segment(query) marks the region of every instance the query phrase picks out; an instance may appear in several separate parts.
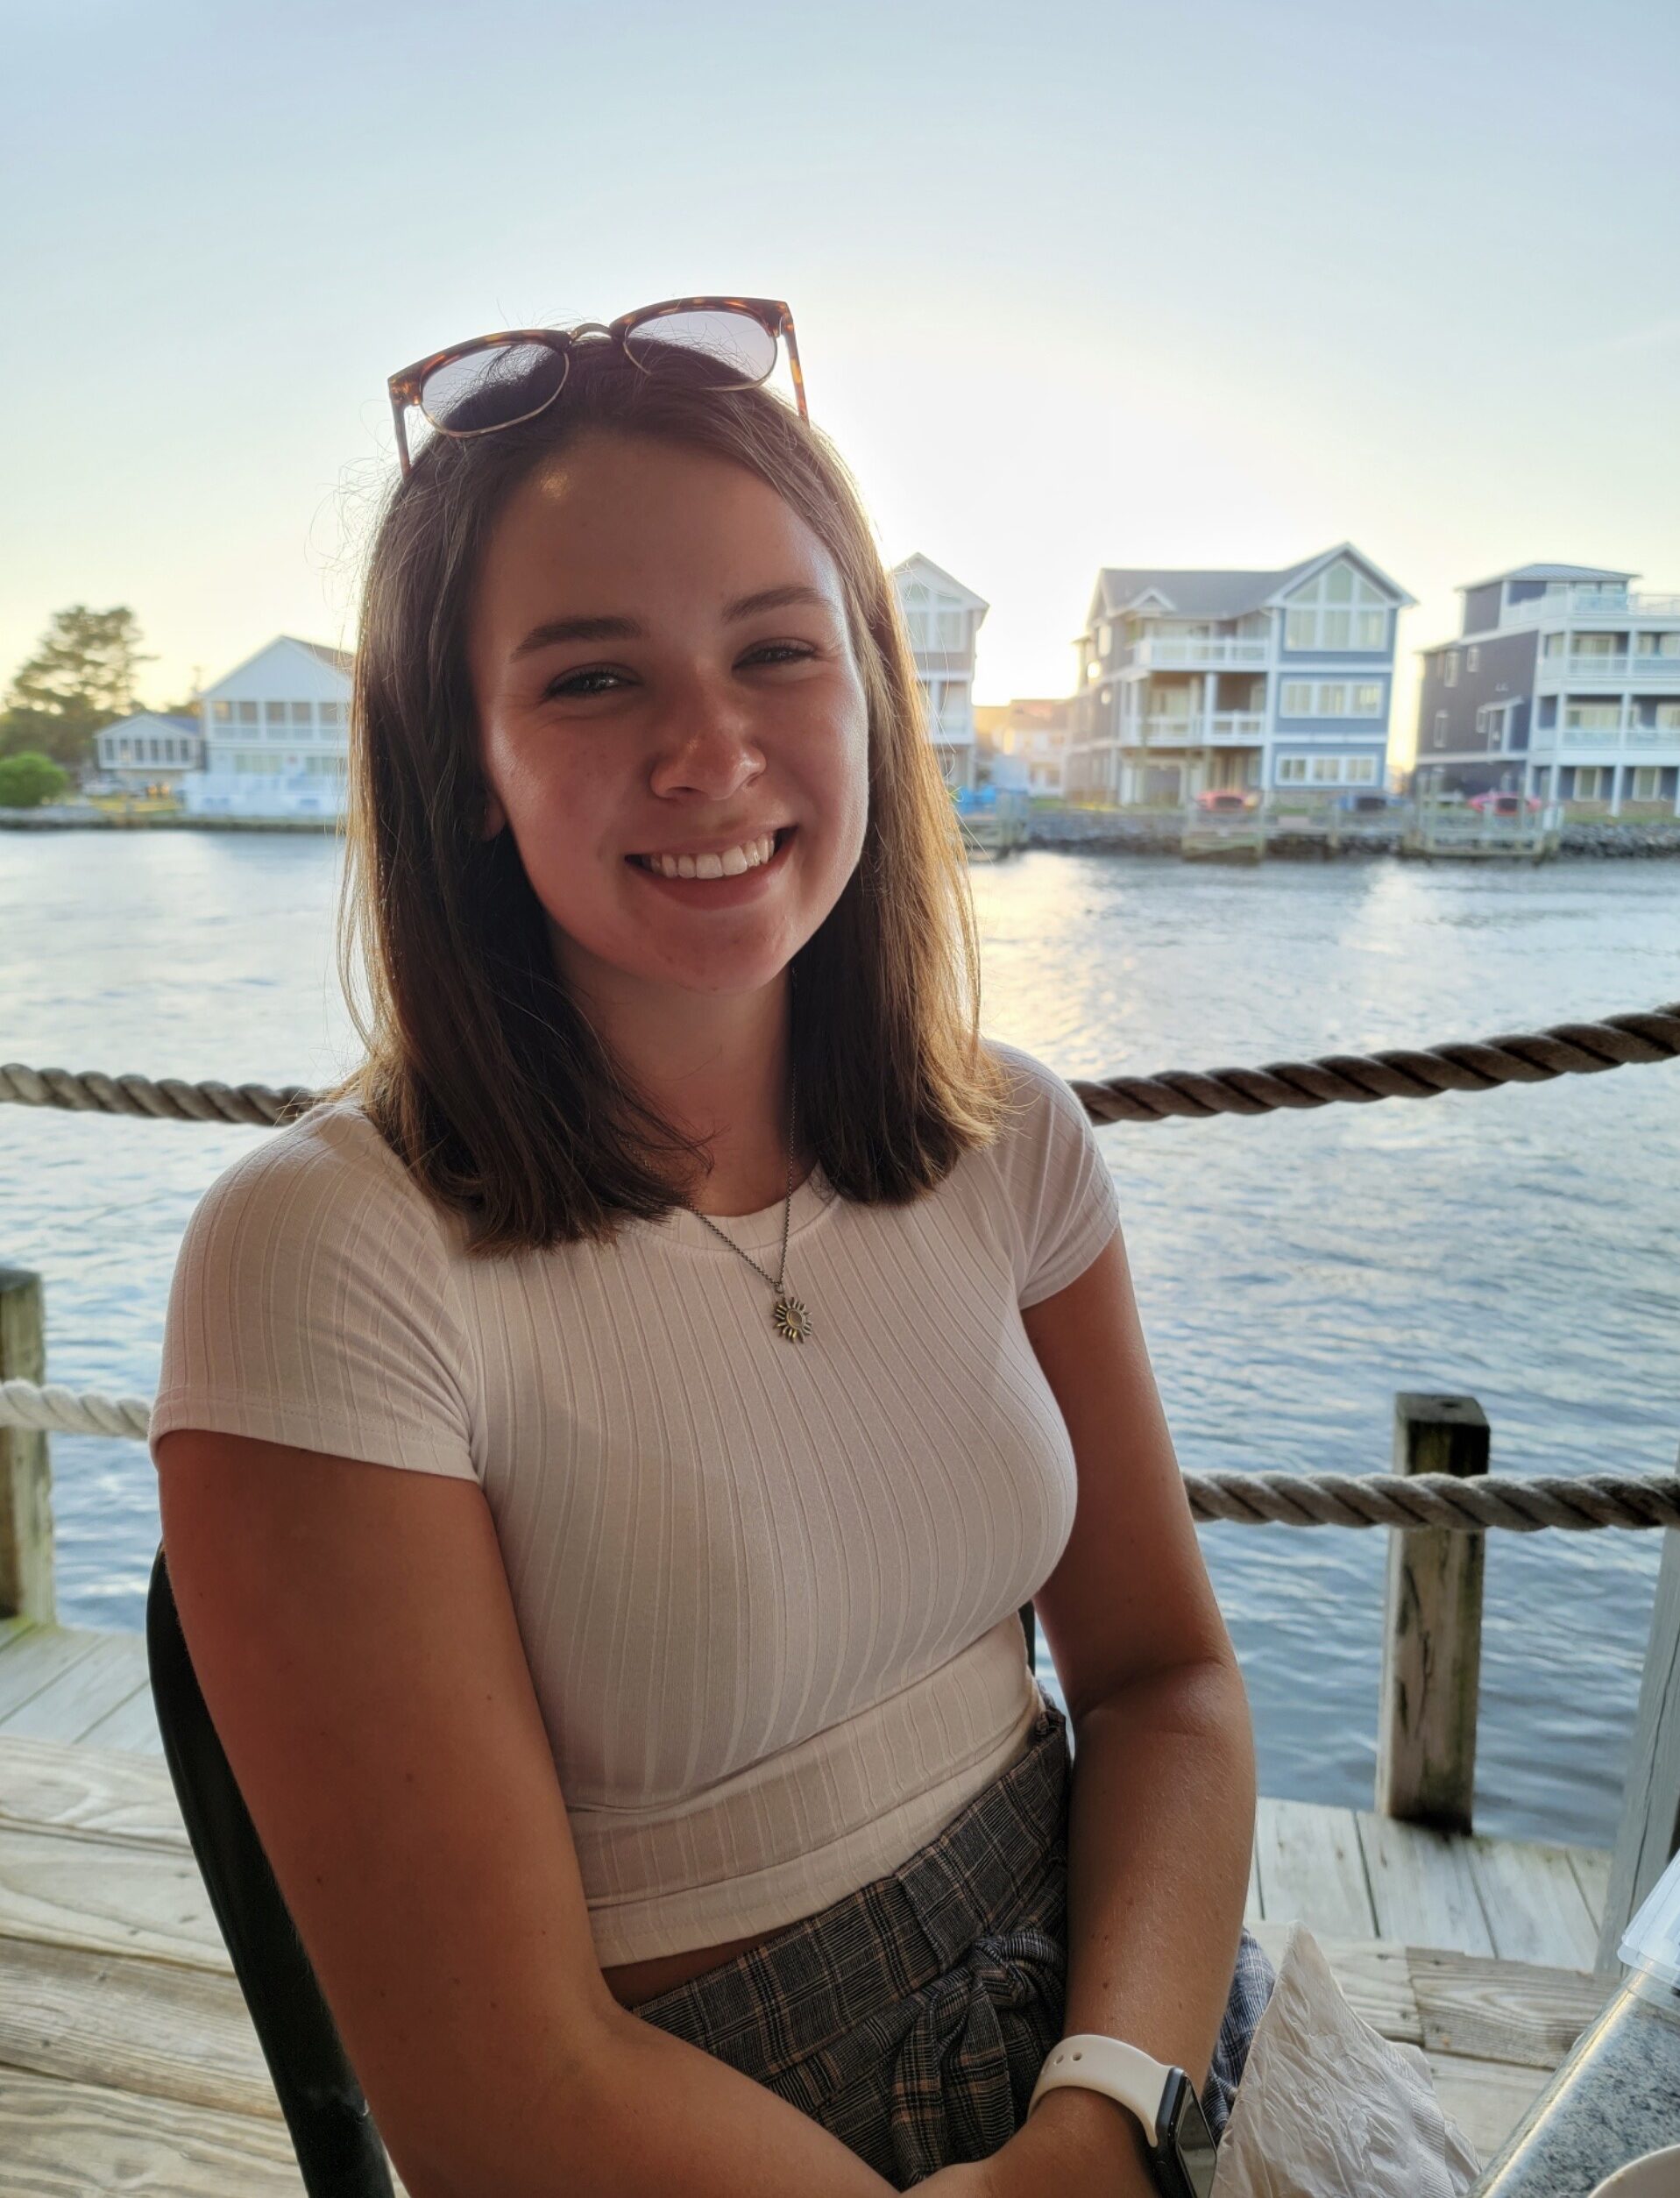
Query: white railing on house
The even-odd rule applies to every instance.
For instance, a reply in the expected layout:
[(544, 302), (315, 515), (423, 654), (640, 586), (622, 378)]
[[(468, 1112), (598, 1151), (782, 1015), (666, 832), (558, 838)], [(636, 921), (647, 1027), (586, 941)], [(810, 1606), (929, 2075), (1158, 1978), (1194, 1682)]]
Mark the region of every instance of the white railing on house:
[(1570, 587), (1559, 587), (1556, 592), (1507, 606), (1500, 619), (1503, 625), (1533, 624), (1558, 617), (1606, 614), (1664, 617), (1680, 615), (1680, 594), (1637, 593), (1620, 585), (1607, 586), (1580, 583)]
[(1203, 638), (1152, 636), (1131, 645), (1123, 652), (1123, 661), (1129, 665), (1145, 669), (1213, 667), (1237, 665), (1264, 665), (1269, 659), (1270, 645), (1265, 639)]

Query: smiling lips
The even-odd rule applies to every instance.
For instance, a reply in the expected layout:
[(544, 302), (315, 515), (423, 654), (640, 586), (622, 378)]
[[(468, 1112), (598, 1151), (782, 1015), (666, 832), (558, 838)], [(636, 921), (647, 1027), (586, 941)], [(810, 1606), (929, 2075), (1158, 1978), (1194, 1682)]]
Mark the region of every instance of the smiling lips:
[(696, 853), (670, 854), (639, 854), (628, 858), (639, 866), (669, 878), (712, 879), (738, 876), (767, 862), (776, 851), (781, 833), (769, 833), (724, 848)]

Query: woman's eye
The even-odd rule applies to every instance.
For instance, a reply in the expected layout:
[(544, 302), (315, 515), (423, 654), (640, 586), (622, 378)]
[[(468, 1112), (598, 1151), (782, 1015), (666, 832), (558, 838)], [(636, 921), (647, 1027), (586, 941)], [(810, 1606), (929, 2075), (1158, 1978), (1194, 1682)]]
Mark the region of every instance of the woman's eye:
[(545, 690), (545, 698), (587, 698), (611, 691), (609, 687), (596, 683), (618, 681), (621, 675), (604, 668), (591, 668), (556, 677)]
[(746, 661), (777, 663), (802, 661), (815, 656), (816, 651), (807, 645), (790, 643), (765, 644), (751, 652)]

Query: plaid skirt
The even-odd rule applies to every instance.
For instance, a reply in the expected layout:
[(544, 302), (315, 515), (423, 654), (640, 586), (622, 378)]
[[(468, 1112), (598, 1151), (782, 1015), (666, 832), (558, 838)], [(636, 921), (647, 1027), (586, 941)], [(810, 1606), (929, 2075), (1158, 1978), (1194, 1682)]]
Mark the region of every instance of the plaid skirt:
[[(989, 2158), (1019, 2128), (1043, 2063), (1062, 2035), (1066, 1984), (1067, 1827), (1071, 1762), (1065, 1714), (1046, 1698), (1024, 1753), (901, 1868), (788, 1927), (760, 1946), (634, 2007), (635, 2017), (697, 2046), (774, 2091), (835, 2134), (897, 2189), (906, 2189), (946, 2165)], [(1214, 2135), (1221, 2136), (1274, 1976), (1269, 1960), (1245, 1928), (1202, 2103)]]

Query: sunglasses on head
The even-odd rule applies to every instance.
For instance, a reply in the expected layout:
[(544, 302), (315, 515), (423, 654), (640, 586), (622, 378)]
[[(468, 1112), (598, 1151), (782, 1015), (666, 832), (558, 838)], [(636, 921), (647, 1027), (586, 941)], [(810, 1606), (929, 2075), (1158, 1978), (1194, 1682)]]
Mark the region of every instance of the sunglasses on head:
[(643, 372), (657, 372), (663, 365), (705, 360), (719, 370), (712, 386), (724, 390), (763, 384), (775, 366), (779, 338), (784, 340), (800, 418), (809, 420), (792, 318), (785, 302), (762, 299), (702, 297), (665, 301), (636, 309), (607, 324), (582, 323), (570, 330), (521, 330), (474, 337), (441, 351), (388, 377), (402, 478), (413, 471), (405, 422), (408, 408), (417, 408), (436, 432), (461, 438), (488, 433), (536, 416), (556, 400), (565, 382), (572, 352), (583, 342), (611, 341)]

